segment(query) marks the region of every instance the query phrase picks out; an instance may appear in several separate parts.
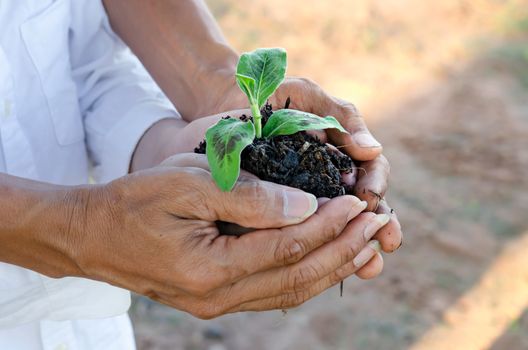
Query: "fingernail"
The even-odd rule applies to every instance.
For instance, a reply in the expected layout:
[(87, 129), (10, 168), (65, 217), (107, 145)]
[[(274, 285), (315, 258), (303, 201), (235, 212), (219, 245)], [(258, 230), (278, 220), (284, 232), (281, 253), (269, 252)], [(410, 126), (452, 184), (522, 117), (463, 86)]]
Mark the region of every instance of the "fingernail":
[(376, 233), (379, 229), (388, 223), (390, 219), (390, 215), (386, 214), (377, 214), (366, 226), (364, 230), (364, 237), (366, 241), (369, 241)]
[(352, 206), (352, 207), (349, 213), (347, 221), (350, 221), (360, 213), (362, 212), (367, 208), (368, 204), (366, 201), (361, 201)]
[(309, 217), (316, 211), (318, 206), (316, 197), (314, 195), (300, 191), (293, 191), (283, 190), (283, 210), (284, 214), (287, 218), (296, 219), (304, 219)]
[(353, 137), (356, 142), (360, 147), (365, 148), (374, 148), (381, 147), (381, 145), (373, 136), (368, 133), (357, 133), (359, 134), (354, 134)]
[(353, 260), (353, 264), (357, 267), (361, 267), (367, 263), (375, 254), (381, 251), (381, 247), (380, 243), (376, 240), (373, 240), (368, 242), (367, 246), (363, 248)]

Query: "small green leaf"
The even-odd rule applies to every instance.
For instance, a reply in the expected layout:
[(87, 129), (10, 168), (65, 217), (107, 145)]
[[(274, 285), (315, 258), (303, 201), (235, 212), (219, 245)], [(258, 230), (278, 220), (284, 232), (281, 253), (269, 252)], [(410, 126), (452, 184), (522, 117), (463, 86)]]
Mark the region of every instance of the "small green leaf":
[(243, 122), (237, 119), (230, 119), (222, 119), (215, 125), (209, 128), (206, 133), (206, 153), (213, 179), (222, 191), (231, 191), (239, 176), (240, 170), (241, 154), (244, 148), (253, 142), (255, 135), (254, 125), (250, 122)]
[(267, 48), (263, 49), (258, 49), (252, 52), (242, 54), (237, 65), (236, 79), (238, 84), (241, 89), (248, 97), (251, 104), (258, 104), (258, 108), (262, 107), (284, 79), (286, 70), (287, 62), (286, 51), (281, 48)]
[(283, 135), (290, 135), (300, 131), (311, 130), (317, 130), (335, 128), (344, 133), (348, 133), (333, 116), (328, 116), (323, 118), (313, 114), (301, 111), (289, 109), (283, 109), (274, 112), (267, 122), (263, 129), (263, 137), (269, 137)]
[(236, 74), (236, 79), (239, 86), (243, 92), (247, 95), (250, 102), (254, 100), (254, 98), (253, 94), (255, 90), (256, 81), (252, 78), (241, 74)]

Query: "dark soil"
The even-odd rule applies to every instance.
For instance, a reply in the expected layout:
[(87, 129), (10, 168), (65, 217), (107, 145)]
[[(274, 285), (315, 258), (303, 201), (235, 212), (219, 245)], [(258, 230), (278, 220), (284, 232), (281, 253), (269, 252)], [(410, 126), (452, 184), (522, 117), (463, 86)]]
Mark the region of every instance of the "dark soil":
[[(351, 158), (330, 148), (316, 138), (304, 132), (300, 132), (293, 135), (272, 137), (268, 139), (257, 139), (242, 152), (241, 159), (241, 168), (256, 175), (261, 179), (297, 188), (313, 194), (317, 197), (326, 197), (331, 198), (350, 193), (352, 189), (348, 188), (341, 182), (341, 173), (353, 172), (354, 164)], [(267, 104), (261, 111), (263, 126), (273, 113), (271, 105)], [(205, 140), (195, 150), (195, 152), (205, 154)], [(250, 120), (252, 117), (244, 117), (240, 120)]]

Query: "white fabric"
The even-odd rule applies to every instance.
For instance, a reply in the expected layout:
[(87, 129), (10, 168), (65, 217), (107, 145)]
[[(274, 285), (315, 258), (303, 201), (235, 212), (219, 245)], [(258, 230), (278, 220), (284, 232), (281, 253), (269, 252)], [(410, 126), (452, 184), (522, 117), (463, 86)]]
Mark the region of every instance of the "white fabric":
[[(105, 182), (127, 173), (131, 156), (140, 137), (156, 121), (169, 117), (179, 117), (175, 109), (163, 95), (136, 59), (111, 30), (101, 0), (0, 0), (0, 171), (21, 177), (65, 185), (87, 184), (90, 162), (94, 167), (96, 180)], [(77, 278), (52, 279), (29, 270), (6, 264), (0, 263), (0, 349), (129, 349), (134, 347), (130, 324), (125, 314), (130, 304), (130, 292), (99, 282)]]
[(45, 320), (3, 330), (0, 333), (0, 349), (5, 350), (31, 350), (35, 349), (58, 350), (70, 350), (74, 349), (93, 350), (110, 350), (135, 349), (135, 345), (132, 328), (130, 321), (126, 313), (116, 317), (102, 319), (90, 320), (50, 321)]

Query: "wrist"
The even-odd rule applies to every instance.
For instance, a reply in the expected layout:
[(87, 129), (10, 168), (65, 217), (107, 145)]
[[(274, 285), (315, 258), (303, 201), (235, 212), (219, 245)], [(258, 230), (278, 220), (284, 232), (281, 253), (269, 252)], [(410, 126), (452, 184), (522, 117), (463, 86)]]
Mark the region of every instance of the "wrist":
[(203, 85), (209, 87), (207, 100), (200, 104), (200, 108), (196, 108), (196, 112), (191, 119), (194, 120), (206, 116), (221, 113), (230, 110), (241, 109), (249, 107), (246, 97), (237, 85), (235, 77), (236, 71), (236, 66), (225, 68), (215, 72), (208, 78), (209, 82)]
[(119, 231), (123, 223), (119, 223), (120, 201), (124, 194), (118, 191), (114, 181), (104, 185), (81, 186), (73, 188), (63, 197), (62, 206), (68, 207), (68, 227), (66, 235), (70, 241), (67, 247), (67, 255), (74, 264), (76, 269), (76, 276), (99, 280), (104, 279), (104, 273), (100, 273), (105, 268), (99, 265), (109, 253), (104, 249), (112, 239), (112, 235), (120, 238)]
[(51, 277), (84, 276), (83, 272), (79, 267), (75, 259), (78, 249), (83, 243), (89, 215), (88, 207), (91, 190), (96, 186), (68, 187), (34, 182), (13, 177), (4, 178), (0, 187), (1, 196), (0, 203), (0, 212), (2, 216), (0, 223), (0, 261), (27, 268)]

